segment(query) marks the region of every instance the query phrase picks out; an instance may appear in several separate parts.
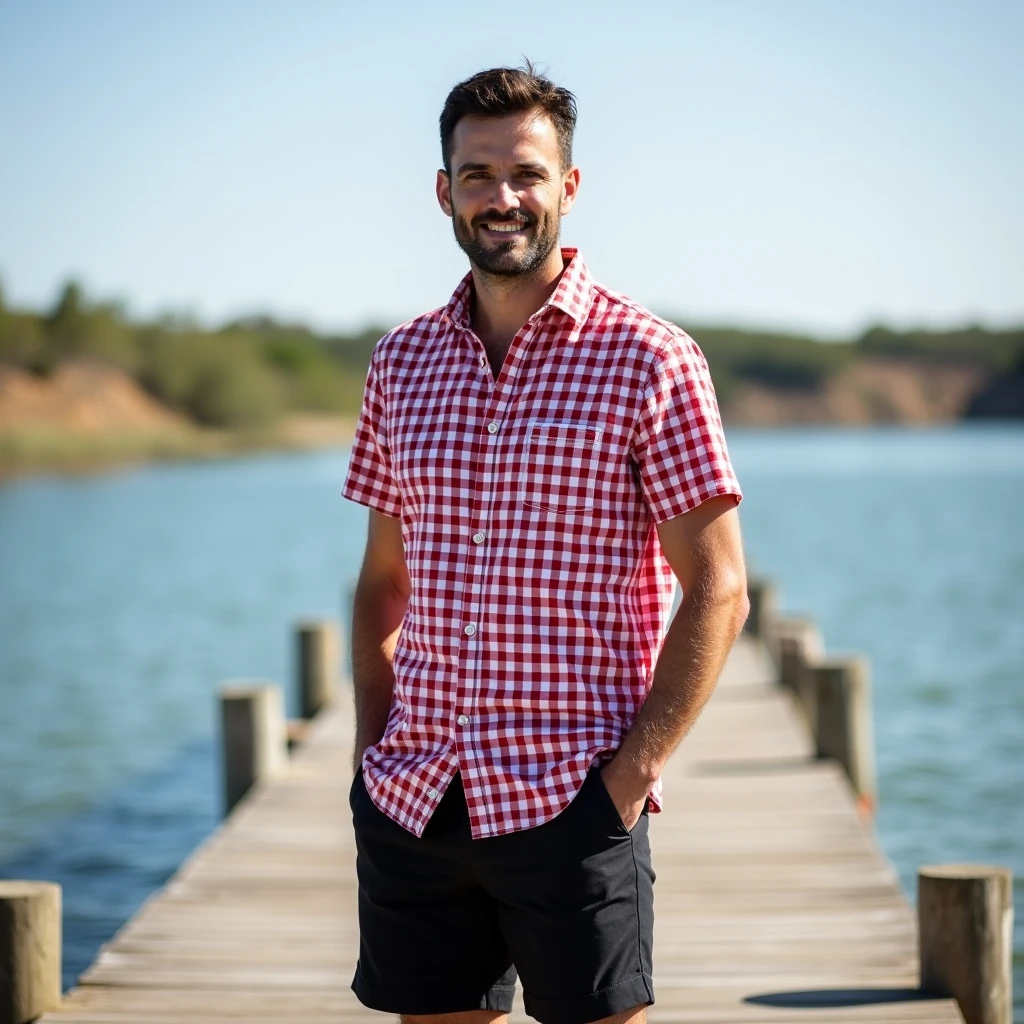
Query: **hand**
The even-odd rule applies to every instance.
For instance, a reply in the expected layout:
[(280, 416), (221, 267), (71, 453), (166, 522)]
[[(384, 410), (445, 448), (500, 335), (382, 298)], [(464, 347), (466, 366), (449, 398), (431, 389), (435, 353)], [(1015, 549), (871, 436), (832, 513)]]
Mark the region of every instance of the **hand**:
[(630, 833), (641, 817), (649, 795), (649, 782), (635, 772), (617, 756), (605, 764), (601, 769), (601, 778), (618, 812), (624, 826)]

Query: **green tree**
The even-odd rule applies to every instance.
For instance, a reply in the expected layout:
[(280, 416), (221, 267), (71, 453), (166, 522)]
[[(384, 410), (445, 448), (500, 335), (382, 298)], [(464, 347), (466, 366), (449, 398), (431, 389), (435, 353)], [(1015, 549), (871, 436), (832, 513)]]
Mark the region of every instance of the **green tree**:
[(35, 373), (45, 369), (45, 337), (38, 317), (31, 314), (22, 314), (6, 311), (0, 312), (0, 363), (7, 363)]
[(323, 412), (338, 412), (343, 410), (348, 392), (349, 375), (312, 339), (300, 336), (276, 335), (264, 342), (262, 348), (264, 357), (282, 380), (289, 407), (296, 410)]
[(284, 408), (282, 388), (271, 368), (264, 362), (256, 346), (241, 335), (217, 335), (196, 331), (179, 334), (153, 326), (138, 335), (142, 353), (141, 379), (144, 386), (160, 399), (207, 426), (252, 429), (268, 426)]
[(38, 317), (30, 313), (20, 313), (8, 308), (3, 291), (2, 282), (0, 282), (0, 364), (8, 364), (29, 370), (37, 370), (42, 363), (44, 350), (44, 338)]
[(866, 330), (856, 343), (860, 351), (867, 354), (916, 359), (923, 361), (973, 365), (999, 371), (1008, 371), (1024, 350), (1024, 329), (990, 330), (975, 323), (962, 328), (943, 331), (911, 330), (899, 333), (878, 324)]
[(199, 422), (208, 425), (252, 429), (268, 426), (282, 412), (283, 396), (274, 374), (251, 346), (217, 338), (208, 350), (207, 357), (198, 368), (189, 401), (189, 410)]
[(139, 358), (132, 332), (120, 307), (114, 303), (101, 304), (91, 307), (87, 304), (82, 287), (77, 281), (70, 280), (63, 287), (57, 301), (45, 320), (46, 351), (51, 367), (69, 359), (96, 359), (132, 372), (138, 367)]

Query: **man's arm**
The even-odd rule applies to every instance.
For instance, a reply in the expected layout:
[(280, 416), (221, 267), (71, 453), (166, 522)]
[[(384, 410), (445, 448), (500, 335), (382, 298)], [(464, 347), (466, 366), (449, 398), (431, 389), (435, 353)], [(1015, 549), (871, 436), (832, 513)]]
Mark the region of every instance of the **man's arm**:
[(353, 601), (353, 674), (356, 720), (354, 767), (359, 772), (364, 750), (381, 739), (385, 730), (393, 693), (394, 677), (391, 665), (401, 623), (407, 608), (411, 585), (405, 561), (400, 521), (370, 510), (367, 546)]
[(724, 496), (709, 499), (688, 512), (657, 526), (663, 552), (683, 589), (684, 598), (671, 625), (655, 668), (651, 691), (613, 759), (602, 768), (602, 778), (627, 828), (631, 829), (641, 814), (645, 799), (672, 752), (689, 731), (712, 692), (728, 654), (742, 628), (748, 612), (746, 581), (738, 514), (734, 497)]

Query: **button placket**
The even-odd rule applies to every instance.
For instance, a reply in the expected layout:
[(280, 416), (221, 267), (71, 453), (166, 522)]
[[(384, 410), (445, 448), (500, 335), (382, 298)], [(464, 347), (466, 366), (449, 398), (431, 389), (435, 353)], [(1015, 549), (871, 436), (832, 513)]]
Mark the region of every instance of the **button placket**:
[[(472, 642), (477, 630), (480, 613), (478, 600), (480, 588), (477, 583), (478, 559), (471, 557), (474, 551), (466, 551), (464, 555), (464, 573), (473, 595), (463, 603), (464, 614), (472, 621), (462, 623), (460, 650), (458, 660), (455, 706), (472, 708), (475, 702), (478, 670), (477, 658), (478, 644)], [(479, 413), (484, 431), (488, 431), (480, 448), (482, 460), (474, 468), (473, 492), (482, 495), (481, 504), (485, 506), (478, 514), (486, 515), (489, 510), (489, 463), (491, 443), (498, 431), (498, 424), (494, 416), (496, 383), (480, 341), (474, 337), (475, 360), (482, 372), (483, 390), (479, 399)], [(456, 751), (462, 746), (456, 733)], [(478, 530), (470, 534), (475, 543)]]
[[(471, 621), (463, 626), (463, 641), (459, 662), (461, 676), (459, 690), (463, 707), (470, 711), (475, 707), (479, 687), (478, 680), (481, 667), (481, 643), (472, 642), (484, 617), (485, 597), (485, 582), (489, 568), (489, 544), (485, 544), (488, 536), (482, 526), (491, 520), (494, 495), (494, 469), (502, 435), (502, 427), (510, 400), (510, 381), (515, 375), (503, 372), (499, 376), (500, 386), (488, 371), (489, 382), (493, 390), (483, 410), (484, 427), (486, 438), (482, 447), (482, 462), (478, 493), (481, 497), (475, 515), (480, 526), (475, 529), (470, 538), (480, 557), (470, 560), (468, 571), (470, 582), (470, 596), (465, 605), (467, 616)], [(456, 720), (460, 726), (468, 724), (470, 719), (464, 713)], [(472, 751), (465, 751), (471, 757)]]

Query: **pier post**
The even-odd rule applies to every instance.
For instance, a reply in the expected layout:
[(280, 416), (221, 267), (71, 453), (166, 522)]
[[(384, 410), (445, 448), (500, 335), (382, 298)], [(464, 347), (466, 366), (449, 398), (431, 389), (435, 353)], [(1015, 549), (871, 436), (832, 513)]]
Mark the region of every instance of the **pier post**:
[(926, 992), (955, 997), (967, 1024), (1012, 1024), (1012, 971), (1013, 897), (1012, 874), (1008, 869), (981, 865), (963, 864), (921, 867), (918, 873), (918, 911), (921, 989)]
[(809, 681), (808, 694), (813, 694), (814, 710), (809, 714), (818, 757), (836, 759), (843, 767), (852, 785), (862, 810), (873, 811), (875, 803), (876, 790), (870, 674), (867, 659), (862, 656), (827, 659), (809, 668), (807, 676)]
[(224, 816), (228, 815), (254, 784), (281, 775), (287, 764), (286, 722), (281, 688), (274, 684), (225, 684), (220, 692), (223, 750)]
[(813, 620), (806, 618), (786, 618), (778, 621), (771, 631), (773, 640), (771, 644), (778, 668), (778, 680), (780, 685), (792, 693), (804, 703), (805, 679), (808, 667), (822, 659), (825, 653), (823, 637), (819, 628)]
[(27, 1024), (60, 1004), (62, 943), (61, 922), (61, 887), (53, 882), (0, 880), (0, 1024)]
[(297, 651), (300, 718), (309, 719), (336, 700), (337, 695), (341, 650), (339, 629), (334, 623), (324, 620), (301, 622), (297, 629)]
[(776, 586), (769, 579), (748, 576), (748, 597), (750, 609), (744, 628), (746, 632), (760, 639), (765, 639), (772, 622), (776, 619), (778, 602)]

